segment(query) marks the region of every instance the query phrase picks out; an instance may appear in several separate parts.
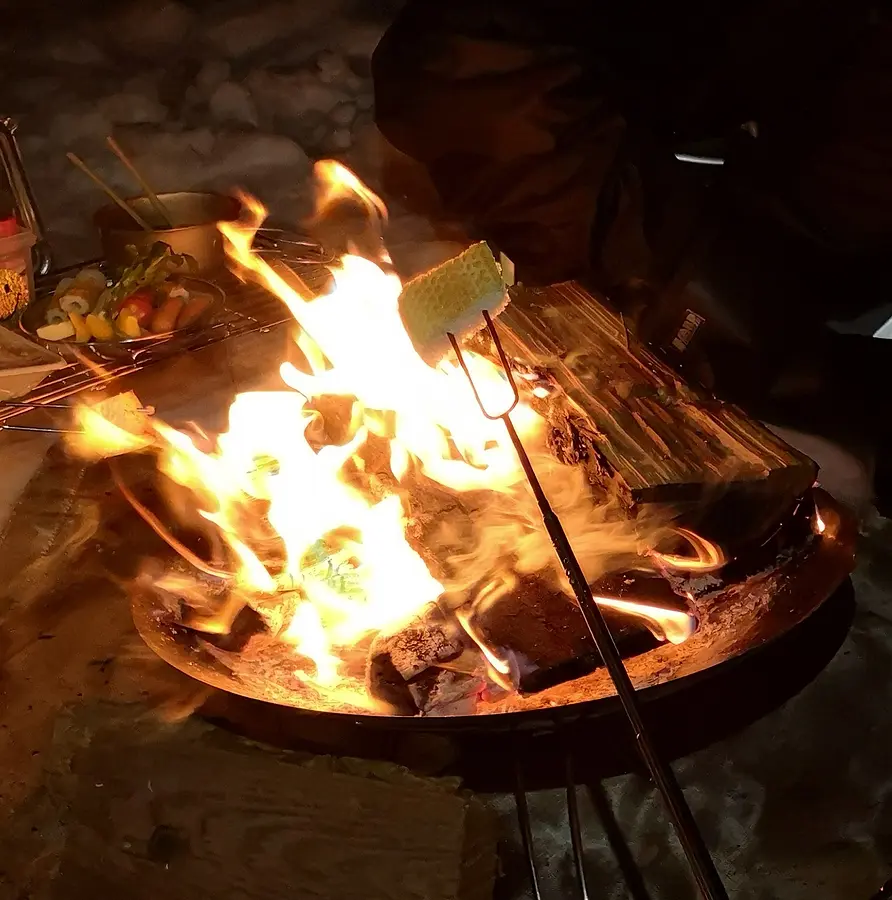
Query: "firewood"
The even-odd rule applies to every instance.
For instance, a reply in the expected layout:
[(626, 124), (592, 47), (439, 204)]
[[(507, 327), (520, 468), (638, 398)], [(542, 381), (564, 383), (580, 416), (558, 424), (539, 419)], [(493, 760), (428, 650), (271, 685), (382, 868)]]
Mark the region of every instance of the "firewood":
[[(520, 693), (535, 693), (553, 685), (592, 672), (601, 665), (601, 658), (574, 600), (538, 578), (521, 579), (510, 593), (474, 616), (473, 623), (476, 631), (497, 656), (511, 661), (511, 678)], [(594, 592), (612, 597), (645, 600), (677, 608), (681, 605), (665, 581), (653, 578), (626, 579), (621, 576), (615, 576), (594, 586)], [(656, 646), (656, 640), (643, 622), (604, 608), (604, 616), (620, 651), (625, 655), (635, 655)]]
[(621, 319), (580, 284), (573, 282), (540, 289), (519, 289), (498, 323), (507, 350), (521, 361), (547, 373), (557, 387), (557, 395), (542, 404), (555, 431), (551, 443), (559, 456), (585, 464), (594, 483), (619, 494), (631, 509), (642, 504), (666, 504), (698, 515), (707, 504), (715, 514), (700, 527), (722, 542), (758, 539), (791, 509), (816, 478), (816, 464), (736, 408), (688, 388), (674, 372), (644, 346), (628, 341)]
[(442, 669), (428, 669), (410, 684), (410, 690), (417, 706), (422, 715), (435, 717), (440, 716), (471, 715), (475, 714), (478, 700), (487, 685), (485, 679), (479, 675), (469, 674)]
[(437, 605), (431, 603), (421, 613), (397, 632), (390, 634), (379, 634), (371, 646), (370, 656), (388, 655), (395, 669), (408, 682), (431, 666), (457, 658), (462, 652), (466, 643), (455, 621), (447, 618)]
[(54, 808), (47, 804), (20, 823), (22, 833), (63, 834), (49, 852), (61, 854), (48, 896), (56, 900), (90, 897), (123, 897), (133, 900), (228, 898), (277, 900), (486, 900), (492, 896), (496, 862), (494, 824), (479, 800), (459, 790), (457, 779), (419, 777), (394, 764), (280, 752), (244, 742), (194, 721), (172, 731), (135, 717), (141, 710), (96, 705), (78, 710), (70, 724), (57, 730), (58, 759), (49, 777)]

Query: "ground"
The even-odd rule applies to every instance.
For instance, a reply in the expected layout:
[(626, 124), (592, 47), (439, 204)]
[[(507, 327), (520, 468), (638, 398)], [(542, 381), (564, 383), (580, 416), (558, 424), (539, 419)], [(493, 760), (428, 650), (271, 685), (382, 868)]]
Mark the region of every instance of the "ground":
[[(123, 193), (136, 192), (103, 143), (111, 132), (132, 152), (157, 189), (241, 185), (257, 193), (282, 221), (293, 222), (306, 210), (308, 161), (327, 154), (345, 155), (365, 177), (375, 179), (375, 140), (363, 144), (372, 108), (367, 60), (390, 10), (347, 0), (314, 4), (292, 0), (257, 5), (241, 0), (183, 3), (62, 4), (41, 0), (28, 4), (28, 21), (13, 19), (0, 35), (0, 50), (9, 64), (0, 88), (0, 112), (19, 119), (21, 148), (52, 241), (61, 259), (87, 258), (97, 251), (88, 217), (103, 198), (64, 157), (74, 150)], [(826, 671), (795, 699), (744, 732), (678, 762), (677, 769), (734, 897), (743, 900), (865, 900), (892, 871), (892, 719), (892, 615), (889, 524), (870, 515), (863, 466), (849, 456), (811, 441), (806, 448), (824, 464), (823, 481), (864, 515), (863, 543), (854, 580), (859, 609), (850, 635)], [(111, 604), (89, 568), (76, 570), (82, 590), (76, 603), (63, 607), (47, 584), (68, 577), (95, 527), (73, 481), (63, 493), (49, 496), (28, 537), (6, 534), (2, 552), (2, 679), (0, 689), (0, 809), (15, 822), (45, 778), (58, 711), (99, 699), (160, 704), (166, 714), (187, 713), (194, 698), (160, 678), (132, 631), (126, 604)], [(167, 418), (203, 418), (249, 374), (251, 354), (269, 354), (242, 344), (188, 358), (138, 386)], [(614, 806), (659, 899), (690, 896), (679, 884), (681, 864), (652, 788), (627, 776), (608, 783)], [(531, 799), (548, 897), (573, 895), (563, 793), (544, 792)], [(1, 434), (3, 519), (43, 461), (51, 441)], [(586, 807), (587, 862), (598, 896), (625, 897), (600, 828)], [(516, 852), (511, 797), (490, 799)], [(0, 874), (0, 898), (26, 896), (14, 873)], [(505, 896), (529, 896), (519, 876), (501, 885)]]
[(66, 151), (77, 154), (124, 196), (141, 192), (105, 145), (106, 136), (114, 135), (158, 191), (208, 187), (228, 189), (238, 185), (258, 195), (280, 219), (293, 225), (307, 210), (309, 160), (332, 155), (358, 159), (369, 178), (377, 165), (374, 147), (357, 147), (371, 120), (372, 95), (368, 71), (368, 59), (391, 13), (386, 2), (344, 0), (322, 3), (281, 0), (258, 5), (239, 0), (194, 0), (190, 3), (137, 0), (111, 5), (98, 2), (56, 4), (39, 0), (5, 20), (0, 46), (10, 74), (0, 86), (0, 111), (18, 121), (21, 150), (58, 259), (85, 259), (98, 249), (89, 224), (91, 214), (105, 199), (97, 188), (65, 158)]

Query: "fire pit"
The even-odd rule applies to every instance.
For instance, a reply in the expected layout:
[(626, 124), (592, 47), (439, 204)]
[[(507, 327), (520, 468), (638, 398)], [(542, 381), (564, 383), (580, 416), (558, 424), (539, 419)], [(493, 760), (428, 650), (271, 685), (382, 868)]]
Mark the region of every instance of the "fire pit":
[[(193, 425), (178, 429), (148, 415), (136, 396), (79, 407), (71, 449), (93, 457), (132, 457), (112, 462), (116, 482), (135, 510), (167, 544), (168, 552), (145, 559), (132, 591), (133, 618), (146, 643), (163, 659), (203, 683), (294, 718), (397, 731), (458, 731), (471, 735), (566, 733), (566, 723), (615, 719), (619, 699), (705, 897), (720, 898), (725, 892), (680, 789), (639, 707), (694, 690), (700, 683), (770, 651), (815, 620), (853, 565), (853, 527), (841, 509), (815, 486), (815, 465), (738, 411), (692, 392), (644, 348), (634, 345), (606, 309), (578, 286), (560, 286), (549, 292), (517, 292), (502, 326), (507, 355), (489, 318), (490, 340), (475, 340), (433, 365), (418, 354), (399, 316), (401, 284), (376, 233), (384, 212), (382, 202), (337, 164), (326, 164), (320, 216), (347, 203), (362, 213), (364, 257), (349, 252), (331, 270), (332, 282), (321, 296), (252, 248), (264, 211), (248, 201), (252, 221), (220, 225), (234, 261), (289, 307), (300, 328), (293, 356), (279, 367), (283, 390), (239, 394), (230, 407), (228, 431), (212, 436)], [(148, 472), (148, 497), (131, 486)], [(490, 418), (481, 408), (504, 410)]]
[[(142, 589), (134, 593), (132, 605), (135, 623), (143, 639), (160, 657), (192, 677), (227, 692), (315, 714), (348, 715), (354, 720), (432, 730), (541, 728), (545, 723), (615, 712), (615, 692), (607, 674), (589, 649), (566, 661), (569, 678), (543, 688), (523, 691), (500, 691), (491, 696), (475, 696), (473, 704), (446, 701), (444, 708), (419, 721), (340, 703), (316, 691), (296, 673), (294, 660), (283, 660), (283, 645), (261, 638), (253, 658), (242, 659), (242, 651), (252, 637), (230, 644), (183, 625), (157, 590)], [(626, 667), (646, 703), (675, 690), (688, 688), (715, 668), (762, 649), (791, 632), (819, 610), (851, 569), (855, 536), (852, 521), (827, 494), (815, 490), (810, 518), (821, 530), (768, 571), (692, 598), (689, 607), (696, 617), (696, 630), (681, 643), (659, 642), (646, 631), (610, 617), (621, 648), (627, 650)], [(585, 644), (582, 624), (567, 626), (569, 616), (578, 616), (568, 599), (565, 604), (554, 603), (554, 595), (541, 594), (534, 600), (519, 598), (512, 614), (524, 623), (524, 615), (541, 615), (542, 606), (559, 620), (558, 629), (571, 630), (580, 644)], [(687, 614), (667, 603), (664, 596), (662, 605), (654, 602), (644, 610), (671, 610), (678, 620)], [(439, 668), (435, 659), (427, 664), (440, 674), (461, 675), (461, 668)], [(574, 667), (592, 670), (573, 678)], [(640, 591), (642, 580), (630, 582)], [(438, 621), (427, 625), (436, 633)]]
[[(447, 359), (432, 368), (416, 353), (396, 308), (401, 287), (376, 232), (384, 207), (347, 169), (325, 163), (319, 218), (352, 204), (361, 214), (364, 257), (348, 254), (332, 270), (334, 285), (321, 297), (252, 249), (264, 210), (248, 203), (252, 221), (221, 225), (234, 261), (286, 303), (301, 327), (294, 358), (281, 364), (283, 391), (239, 394), (230, 408), (229, 431), (215, 437), (146, 420), (128, 434), (96, 406), (79, 409), (83, 435), (73, 449), (105, 457), (133, 450), (156, 462), (167, 510), (149, 510), (131, 494), (119, 467), (118, 481), (141, 514), (183, 559), (154, 561), (137, 581), (132, 607), (140, 634), (163, 659), (206, 683), (235, 694), (314, 713), (427, 721), (425, 727), (516, 725), (516, 719), (588, 715), (612, 706), (613, 688), (547, 539), (521, 466), (499, 423), (482, 417), (465, 375), (497, 406), (507, 389), (491, 345), (482, 340), (464, 352), (468, 372)], [(550, 295), (518, 292), (507, 319), (507, 337), (521, 398), (511, 416), (639, 690), (662, 692), (768, 643), (810, 617), (852, 568), (851, 527), (829, 497), (813, 489), (815, 466), (736, 410), (696, 396), (643, 348), (633, 348), (603, 307), (578, 288)], [(173, 513), (181, 538), (161, 522)]]

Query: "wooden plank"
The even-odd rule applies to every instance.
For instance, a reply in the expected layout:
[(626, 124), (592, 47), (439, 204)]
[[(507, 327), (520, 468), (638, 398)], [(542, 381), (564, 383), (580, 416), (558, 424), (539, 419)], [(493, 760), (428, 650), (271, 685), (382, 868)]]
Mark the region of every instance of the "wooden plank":
[(571, 410), (585, 418), (591, 426), (591, 442), (601, 468), (613, 477), (630, 503), (695, 502), (718, 485), (730, 488), (768, 485), (775, 497), (797, 498), (816, 480), (816, 464), (736, 408), (705, 396), (687, 387), (667, 365), (640, 344), (629, 345), (621, 319), (578, 283), (572, 282), (539, 289), (519, 289), (500, 321), (509, 352), (531, 364), (546, 369), (564, 391)]
[[(46, 785), (49, 801), (32, 810), (25, 836), (63, 827), (44, 851), (62, 856), (38, 895), (54, 900), (118, 897), (133, 900), (201, 900), (218, 897), (235, 900), (490, 900), (496, 868), (496, 823), (477, 799), (458, 789), (458, 779), (419, 777), (394, 764), (277, 751), (250, 743), (193, 720), (171, 729), (144, 717), (144, 707), (93, 703), (74, 708), (57, 729), (55, 763)], [(5, 848), (25, 851), (27, 842)]]

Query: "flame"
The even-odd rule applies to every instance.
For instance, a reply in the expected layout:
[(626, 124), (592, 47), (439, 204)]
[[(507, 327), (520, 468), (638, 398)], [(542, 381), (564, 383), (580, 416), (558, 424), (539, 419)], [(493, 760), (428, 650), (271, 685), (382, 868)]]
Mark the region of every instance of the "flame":
[[(315, 666), (315, 679), (322, 687), (333, 687), (341, 680), (338, 671), (340, 660), (330, 652), (330, 643), (317, 609), (311, 602), (303, 602), (298, 606), (290, 623), (283, 636), (284, 640), (294, 643), (298, 653), (311, 659)], [(305, 677), (304, 673), (298, 672), (298, 676)]]
[(697, 555), (691, 557), (662, 553), (651, 549), (650, 554), (655, 561), (665, 567), (679, 571), (694, 572), (712, 572), (722, 568), (726, 562), (725, 556), (720, 547), (714, 543), (685, 528), (676, 528), (674, 534), (685, 539)]
[(674, 644), (680, 644), (689, 639), (696, 629), (696, 619), (688, 612), (642, 602), (595, 596), (594, 601), (601, 607), (612, 609), (642, 620), (658, 640), (665, 641)]
[[(469, 524), (474, 557), (452, 552), (457, 574), (449, 575), (449, 590), (481, 580), (511, 559), (518, 574), (530, 573), (557, 565), (504, 424), (483, 417), (462, 368), (446, 359), (433, 369), (419, 357), (401, 322), (397, 303), (403, 285), (390, 267), (385, 247), (375, 260), (349, 252), (331, 267), (332, 285), (326, 295), (314, 296), (294, 273), (281, 271), (253, 251), (254, 238), (267, 213), (258, 201), (245, 196), (243, 220), (219, 224), (229, 256), (241, 275), (261, 283), (286, 304), (299, 327), (295, 339), (307, 365), (281, 364), (282, 390), (238, 394), (230, 407), (227, 430), (215, 438), (153, 420), (150, 435), (136, 444), (116, 433), (112, 424), (84, 407), (77, 413), (84, 432), (83, 452), (102, 457), (152, 444), (161, 473), (188, 493), (203, 525), (228, 548), (233, 594), (256, 609), (272, 629), (312, 665), (298, 676), (319, 691), (342, 697), (350, 677), (344, 664), (351, 649), (377, 631), (395, 630), (444, 594), (444, 576), (435, 577), (407, 536), (412, 488), (425, 480), (449, 492), (487, 491), (491, 506)], [(551, 390), (539, 381), (528, 385), (510, 419), (529, 448), (557, 513), (563, 517), (588, 575), (602, 572), (607, 560), (640, 561), (643, 552), (633, 523), (612, 521), (606, 511), (593, 505), (583, 470), (560, 464), (546, 450), (546, 423), (528, 402), (529, 395), (546, 396)], [(386, 218), (385, 204), (344, 166), (329, 161), (317, 164), (319, 214), (343, 198), (357, 199), (372, 223)], [(467, 351), (465, 358), (483, 401), (492, 408), (506, 405), (511, 395), (502, 369), (484, 356)], [(341, 443), (319, 446), (317, 405), (331, 397), (346, 399), (351, 414)], [(684, 623), (644, 604), (597, 599), (656, 623), (668, 640), (683, 639)], [(693, 559), (653, 554), (663, 566), (707, 569), (717, 566), (720, 551), (690, 533), (684, 534), (699, 555)], [(507, 664), (481, 643), (468, 616), (458, 616), (501, 682), (507, 678)], [(269, 614), (272, 608), (291, 611), (287, 622)], [(213, 617), (202, 608), (196, 618), (207, 623)]]
[(110, 420), (100, 409), (85, 404), (77, 407), (75, 411), (73, 432), (66, 436), (66, 444), (70, 452), (85, 459), (98, 459), (142, 451), (153, 445), (153, 439), (145, 434), (136, 434), (121, 427)]
[[(490, 679), (507, 690), (513, 689), (512, 678), (518, 674), (510, 659), (515, 659), (512, 651), (506, 648), (509, 658), (505, 659), (488, 643), (474, 622), (474, 618), (496, 604), (504, 601), (517, 584), (517, 578), (511, 572), (500, 572), (487, 582), (477, 594), (471, 608), (460, 608), (455, 610), (456, 617), (466, 633), (477, 646), (485, 658)], [(697, 626), (696, 617), (688, 611), (641, 601), (634, 601), (592, 594), (592, 598), (599, 607), (614, 610), (642, 621), (657, 640), (677, 645), (683, 643), (693, 635)]]

